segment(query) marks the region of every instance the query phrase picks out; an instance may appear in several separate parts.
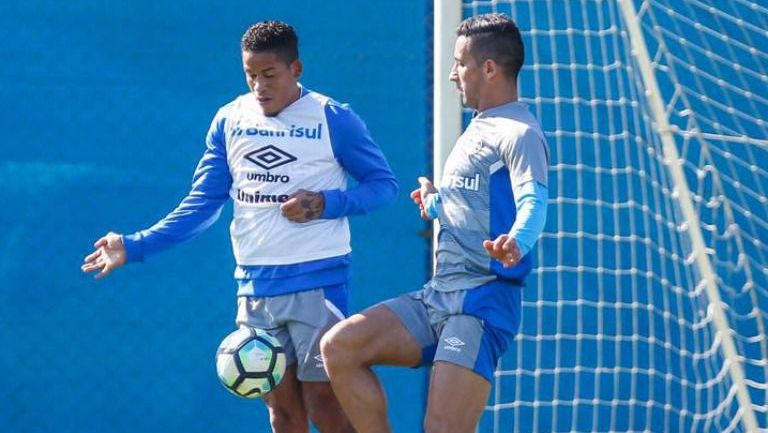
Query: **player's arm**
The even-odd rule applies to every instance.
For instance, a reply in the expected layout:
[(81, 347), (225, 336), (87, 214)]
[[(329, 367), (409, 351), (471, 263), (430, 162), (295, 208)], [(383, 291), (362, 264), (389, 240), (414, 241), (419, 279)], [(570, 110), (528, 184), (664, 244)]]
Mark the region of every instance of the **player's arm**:
[(494, 240), (487, 240), (483, 242), (490, 256), (498, 260), (506, 267), (515, 266), (531, 249), (543, 231), (546, 221), (548, 197), (547, 180), (548, 152), (544, 140), (530, 130), (519, 139), (516, 145), (502, 145), (502, 155), (509, 170), (516, 209), (516, 217), (513, 225), (508, 233), (500, 235)]
[(324, 201), (324, 207), (320, 218), (329, 219), (347, 216), (365, 214), (395, 199), (399, 190), (397, 181), (388, 163), (381, 150), (372, 138), (364, 122), (347, 106), (331, 103), (326, 106), (326, 116), (328, 120), (330, 137), (335, 157), (348, 173), (356, 180), (357, 184), (346, 190), (337, 189), (321, 191)]
[(217, 116), (212, 124), (206, 139), (206, 149), (196, 168), (193, 178), (191, 190), (175, 209), (165, 217), (149, 228), (123, 237), (126, 249), (128, 262), (141, 261), (148, 256), (195, 237), (211, 226), (218, 218), (224, 205), (228, 199), (232, 180), (227, 162), (224, 127), (225, 118)]
[(348, 106), (330, 102), (325, 109), (331, 143), (335, 157), (342, 167), (357, 181), (357, 185), (346, 190), (339, 189), (320, 191), (311, 191), (301, 190), (292, 195), (290, 199), (281, 205), (282, 215), (292, 221), (302, 223), (318, 218), (333, 219), (347, 216), (365, 214), (381, 206), (394, 200), (398, 192), (398, 184), (383, 154), (370, 135), (364, 123)]
[(165, 217), (149, 228), (127, 235), (109, 233), (94, 243), (95, 251), (86, 257), (82, 269), (85, 273), (98, 271), (97, 278), (105, 276), (115, 269), (128, 262), (141, 262), (146, 257), (192, 238), (205, 230), (217, 220), (227, 199), (232, 180), (226, 159), (226, 152), (223, 127), (224, 118), (216, 116), (206, 138), (206, 149), (194, 173), (191, 190), (176, 208)]
[(488, 240), (483, 243), (490, 256), (500, 261), (506, 267), (512, 266), (529, 253), (543, 231), (545, 225), (547, 212), (548, 190), (545, 186), (536, 181), (529, 181), (513, 188), (515, 198), (516, 214), (515, 222), (508, 234), (502, 234), (493, 241)]
[(548, 188), (537, 181), (532, 180), (524, 183), (513, 188), (517, 213), (516, 220), (509, 233), (509, 237), (513, 238), (516, 243), (521, 257), (527, 254), (542, 234), (546, 221), (548, 202)]

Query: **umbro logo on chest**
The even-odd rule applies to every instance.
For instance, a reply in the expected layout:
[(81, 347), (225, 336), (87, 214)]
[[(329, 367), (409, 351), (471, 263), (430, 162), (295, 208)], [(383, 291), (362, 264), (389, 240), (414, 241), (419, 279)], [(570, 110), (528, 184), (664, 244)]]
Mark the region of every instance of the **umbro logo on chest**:
[(262, 168), (266, 170), (269, 170), (288, 164), (297, 160), (295, 156), (273, 145), (268, 145), (248, 153), (244, 157), (244, 158)]

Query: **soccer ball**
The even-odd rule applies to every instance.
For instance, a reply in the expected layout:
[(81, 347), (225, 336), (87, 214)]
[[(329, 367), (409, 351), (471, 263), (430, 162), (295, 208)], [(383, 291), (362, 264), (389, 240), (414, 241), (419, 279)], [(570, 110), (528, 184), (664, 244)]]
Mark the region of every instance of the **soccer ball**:
[(216, 358), (217, 373), (223, 385), (230, 391), (239, 397), (252, 398), (261, 397), (274, 389), (282, 380), (286, 367), (286, 357), (284, 349), (276, 339), (265, 331), (257, 328), (241, 327), (224, 338), (217, 351)]

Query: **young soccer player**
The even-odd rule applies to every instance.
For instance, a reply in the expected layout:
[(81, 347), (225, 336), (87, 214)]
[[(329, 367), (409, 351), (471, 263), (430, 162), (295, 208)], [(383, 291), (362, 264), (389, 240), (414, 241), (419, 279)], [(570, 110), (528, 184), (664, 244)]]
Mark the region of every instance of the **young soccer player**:
[(435, 275), (423, 289), (392, 299), (336, 324), (323, 338), (321, 346), (333, 389), (358, 433), (391, 432), (386, 416), (385, 396), (370, 366), (379, 364), (409, 366), (433, 363), (424, 428), (427, 433), (444, 432), (473, 433), (487, 400), (496, 363), (518, 330), (521, 310), (521, 292), (525, 277), (531, 270), (531, 248), (542, 232), (546, 216), (548, 149), (538, 122), (518, 100), (517, 79), (525, 55), (520, 33), (514, 22), (501, 14), (488, 14), (467, 19), (458, 26), (451, 80), (456, 83), (464, 104), (477, 110), (474, 117), (447, 158), (439, 190), (426, 178), (419, 178), (420, 186), (411, 195), (425, 219), (437, 218), (440, 224)]
[[(242, 62), (249, 91), (218, 110), (207, 134), (205, 150), (194, 175), (192, 189), (174, 211), (148, 229), (124, 236), (112, 232), (95, 242), (96, 251), (86, 257), (82, 269), (101, 278), (127, 262), (140, 262), (150, 255), (189, 239), (208, 228), (218, 217), (223, 206), (231, 197), (235, 204), (230, 234), (235, 257), (238, 302), (237, 325), (263, 328), (277, 337), (286, 349), (289, 366), (281, 384), (264, 398), (274, 433), (308, 433), (308, 417), (322, 433), (353, 432), (330, 387), (320, 358), (319, 341), (323, 333), (346, 314), (350, 258), (350, 235), (347, 216), (366, 213), (394, 199), (399, 188), (385, 158), (359, 117), (348, 107), (299, 85), (302, 67), (298, 54), (298, 38), (291, 25), (269, 20), (252, 25), (241, 38)], [(357, 180), (357, 186), (347, 189), (348, 174)]]

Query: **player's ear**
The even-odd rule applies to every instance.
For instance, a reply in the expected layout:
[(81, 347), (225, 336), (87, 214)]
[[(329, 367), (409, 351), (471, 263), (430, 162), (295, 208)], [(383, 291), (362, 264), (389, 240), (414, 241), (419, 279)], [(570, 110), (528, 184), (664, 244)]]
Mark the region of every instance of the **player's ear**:
[(482, 69), (483, 73), (487, 79), (491, 79), (500, 74), (501, 70), (500, 66), (492, 59), (487, 59), (483, 62)]
[(303, 71), (303, 65), (299, 59), (295, 59), (289, 66), (289, 68), (293, 76), (298, 79), (301, 75)]

